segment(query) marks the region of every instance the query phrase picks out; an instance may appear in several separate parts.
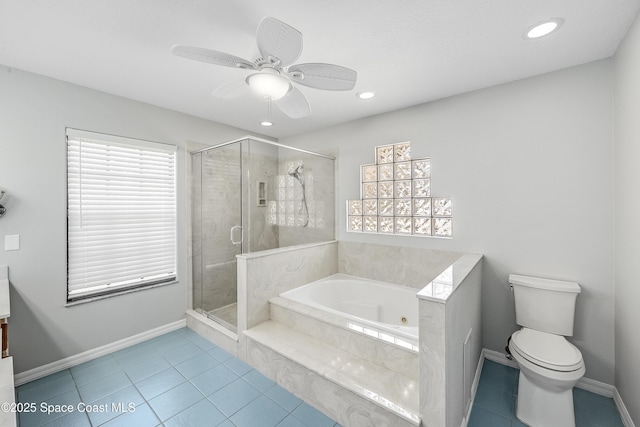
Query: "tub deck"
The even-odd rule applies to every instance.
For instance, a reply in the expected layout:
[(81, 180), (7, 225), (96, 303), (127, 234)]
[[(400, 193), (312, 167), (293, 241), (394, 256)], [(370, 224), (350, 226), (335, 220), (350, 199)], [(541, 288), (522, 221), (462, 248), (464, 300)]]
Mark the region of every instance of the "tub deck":
[(388, 425), (408, 427), (419, 425), (418, 378), (418, 354), (415, 350), (387, 343), (345, 327), (339, 317), (283, 298), (278, 297), (270, 300), (271, 320), (244, 332), (247, 338), (247, 355), (249, 362), (283, 386), (347, 426)]

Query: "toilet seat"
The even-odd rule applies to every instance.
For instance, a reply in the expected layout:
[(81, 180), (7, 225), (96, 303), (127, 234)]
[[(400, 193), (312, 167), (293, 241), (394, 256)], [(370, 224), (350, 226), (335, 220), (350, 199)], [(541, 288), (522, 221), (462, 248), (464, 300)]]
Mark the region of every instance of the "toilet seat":
[(564, 336), (556, 335), (525, 328), (514, 333), (511, 338), (510, 347), (525, 359), (534, 364), (552, 370), (562, 372), (567, 372), (576, 371), (585, 365), (580, 350), (572, 344), (566, 340)]

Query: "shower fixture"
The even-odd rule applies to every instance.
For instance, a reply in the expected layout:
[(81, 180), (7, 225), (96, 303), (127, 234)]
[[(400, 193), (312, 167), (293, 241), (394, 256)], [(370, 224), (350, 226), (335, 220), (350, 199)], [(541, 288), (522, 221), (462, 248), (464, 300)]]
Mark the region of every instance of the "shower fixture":
[(309, 220), (309, 214), (308, 207), (306, 199), (306, 192), (303, 173), (304, 167), (301, 163), (294, 170), (289, 170), (288, 174), (294, 178), (300, 183), (302, 190), (302, 197), (301, 204), (298, 213), (300, 216), (304, 209), (305, 215), (305, 220), (301, 227), (307, 227)]

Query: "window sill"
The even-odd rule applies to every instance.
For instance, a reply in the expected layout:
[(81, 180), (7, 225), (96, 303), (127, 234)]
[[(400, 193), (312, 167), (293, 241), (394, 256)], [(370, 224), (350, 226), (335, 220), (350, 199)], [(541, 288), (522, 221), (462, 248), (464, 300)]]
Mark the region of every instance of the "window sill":
[(92, 302), (105, 299), (119, 296), (132, 293), (134, 292), (138, 292), (156, 288), (176, 284), (180, 282), (177, 280), (168, 282), (155, 284), (136, 288), (129, 289), (125, 289), (121, 291), (99, 296), (91, 297), (79, 300), (65, 303), (65, 307), (72, 307), (78, 305)]

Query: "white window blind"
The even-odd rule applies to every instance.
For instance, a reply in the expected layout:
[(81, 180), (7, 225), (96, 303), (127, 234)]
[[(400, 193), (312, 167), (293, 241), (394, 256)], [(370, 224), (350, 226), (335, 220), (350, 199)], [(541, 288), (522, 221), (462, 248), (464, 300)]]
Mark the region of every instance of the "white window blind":
[(71, 129), (67, 129), (68, 169), (68, 302), (139, 287), (174, 281), (176, 277), (176, 150), (174, 146)]

